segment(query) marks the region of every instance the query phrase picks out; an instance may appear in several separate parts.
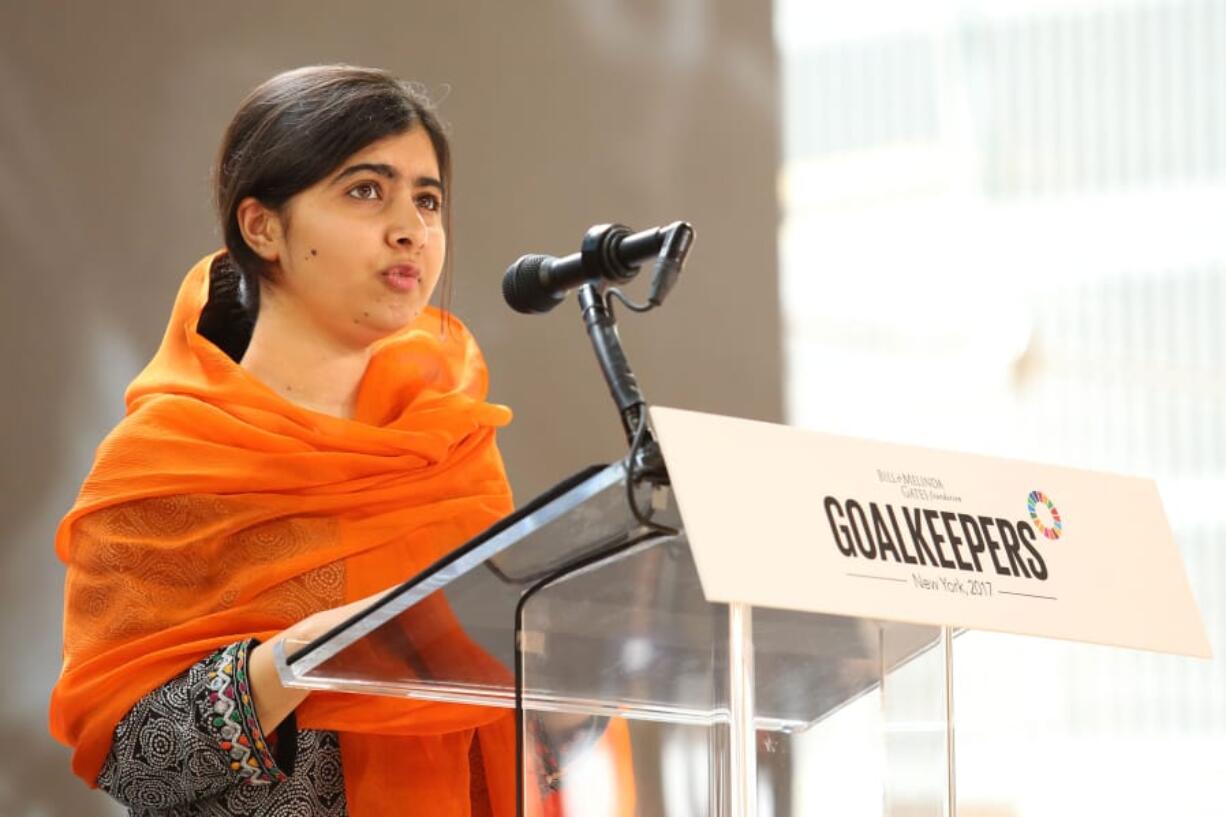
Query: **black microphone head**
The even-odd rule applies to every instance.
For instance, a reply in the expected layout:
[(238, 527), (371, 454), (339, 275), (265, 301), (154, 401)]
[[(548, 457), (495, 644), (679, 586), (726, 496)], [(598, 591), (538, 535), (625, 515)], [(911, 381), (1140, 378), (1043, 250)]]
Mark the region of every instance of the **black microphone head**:
[(565, 299), (565, 293), (553, 293), (545, 287), (541, 272), (543, 267), (554, 260), (552, 256), (530, 254), (521, 257), (509, 267), (504, 275), (502, 286), (505, 301), (513, 309), (524, 314), (538, 314), (550, 311)]

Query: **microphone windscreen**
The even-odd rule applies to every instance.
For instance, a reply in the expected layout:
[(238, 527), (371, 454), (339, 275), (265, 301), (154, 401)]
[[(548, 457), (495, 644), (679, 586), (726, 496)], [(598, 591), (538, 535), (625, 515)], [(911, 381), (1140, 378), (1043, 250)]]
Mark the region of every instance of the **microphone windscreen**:
[(547, 290), (542, 281), (541, 270), (545, 263), (553, 259), (549, 256), (531, 254), (522, 256), (507, 269), (502, 284), (504, 299), (511, 308), (519, 312), (529, 314), (548, 312), (564, 300), (564, 293), (553, 293)]

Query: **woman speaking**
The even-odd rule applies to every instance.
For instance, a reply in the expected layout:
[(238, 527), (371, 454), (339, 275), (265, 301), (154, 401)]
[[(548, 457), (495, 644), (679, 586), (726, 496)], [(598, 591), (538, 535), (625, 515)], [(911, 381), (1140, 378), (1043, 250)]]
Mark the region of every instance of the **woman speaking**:
[[(143, 815), (514, 815), (514, 721), (505, 710), (296, 690), (280, 685), (270, 652), (278, 639), (310, 640), (345, 618), (361, 600), (411, 576), (510, 512), (512, 503), (494, 432), (510, 420), (509, 409), (486, 402), (487, 370), (473, 338), (452, 315), (427, 305), (446, 268), (450, 170), (448, 141), (425, 95), (381, 70), (323, 65), (285, 72), (260, 85), (244, 101), (227, 129), (217, 159), (214, 194), (226, 248), (200, 260), (182, 282), (161, 347), (126, 392), (126, 416), (99, 447), (92, 471), (57, 534), (57, 553), (67, 565), (63, 668), (51, 700), (51, 731), (74, 749), (73, 771)], [(551, 791), (527, 793), (546, 812)]]

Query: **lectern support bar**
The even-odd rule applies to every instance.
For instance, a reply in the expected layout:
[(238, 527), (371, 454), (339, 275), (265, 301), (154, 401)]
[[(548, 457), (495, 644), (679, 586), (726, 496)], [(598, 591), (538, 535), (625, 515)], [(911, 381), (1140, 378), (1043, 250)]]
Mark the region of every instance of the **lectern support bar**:
[(947, 791), (945, 817), (956, 817), (957, 811), (954, 717), (953, 638), (954, 633), (951, 627), (946, 626), (941, 628), (941, 639), (944, 652), (945, 668), (945, 687), (944, 691), (945, 707)]
[(757, 817), (757, 750), (755, 716), (754, 683), (753, 611), (751, 605), (740, 603), (729, 604), (729, 648), (728, 652), (730, 688), (730, 786), (732, 817)]

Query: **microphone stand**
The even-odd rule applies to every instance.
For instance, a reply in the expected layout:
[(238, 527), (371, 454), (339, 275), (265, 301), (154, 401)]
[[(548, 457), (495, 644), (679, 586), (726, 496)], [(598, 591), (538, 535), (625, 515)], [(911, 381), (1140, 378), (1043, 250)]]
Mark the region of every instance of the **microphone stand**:
[(604, 295), (605, 286), (595, 283), (586, 283), (578, 289), (577, 296), (582, 318), (601, 370), (618, 410), (628, 442), (632, 442), (639, 420), (639, 414), (645, 402), (635, 376), (630, 367), (619, 338), (615, 318), (607, 306)]
[[(580, 252), (561, 258), (527, 254), (514, 263), (503, 278), (503, 295), (510, 307), (524, 313), (547, 312), (562, 301), (566, 290), (577, 286), (581, 314), (603, 376), (615, 402), (630, 449), (625, 462), (629, 504), (640, 524), (663, 530), (638, 508), (633, 489), (637, 480), (646, 479), (655, 485), (668, 485), (668, 475), (657, 443), (648, 426), (646, 403), (621, 345), (611, 304), (615, 297), (636, 314), (660, 307), (679, 276), (693, 240), (693, 227), (684, 220), (636, 233), (621, 224), (594, 225), (583, 237)], [(640, 265), (654, 255), (655, 259), (648, 302), (636, 305), (609, 283), (627, 283), (638, 274)]]
[[(581, 315), (599, 366), (616, 405), (630, 449), (625, 462), (627, 498), (630, 509), (641, 525), (639, 531), (628, 540), (562, 567), (523, 593), (516, 608), (515, 623), (516, 803), (516, 817), (524, 817), (525, 785), (524, 749), (527, 729), (527, 713), (524, 707), (524, 686), (525, 664), (522, 638), (526, 605), (530, 597), (555, 582), (654, 537), (676, 535), (679, 531), (651, 520), (652, 512), (650, 506), (645, 514), (639, 510), (635, 495), (636, 481), (647, 481), (654, 489), (670, 485), (668, 472), (659, 446), (647, 423), (647, 405), (620, 341), (615, 318), (609, 305), (607, 280), (597, 279), (580, 285), (577, 294)], [(665, 252), (657, 263), (657, 272), (649, 307), (630, 307), (643, 312), (660, 304), (676, 279), (692, 236), (689, 224), (678, 224), (686, 231), (672, 230), (665, 237)], [(593, 248), (606, 245), (613, 227), (593, 228), (585, 239), (584, 250), (594, 255)], [(634, 275), (632, 270), (625, 274), (626, 281)]]
[(646, 423), (647, 405), (621, 344), (614, 315), (608, 307), (605, 296), (606, 285), (603, 281), (584, 284), (578, 289), (577, 296), (582, 317), (599, 366), (618, 410), (626, 437), (631, 446), (628, 479), (633, 475), (645, 478), (657, 485), (668, 485), (668, 476), (658, 444)]

